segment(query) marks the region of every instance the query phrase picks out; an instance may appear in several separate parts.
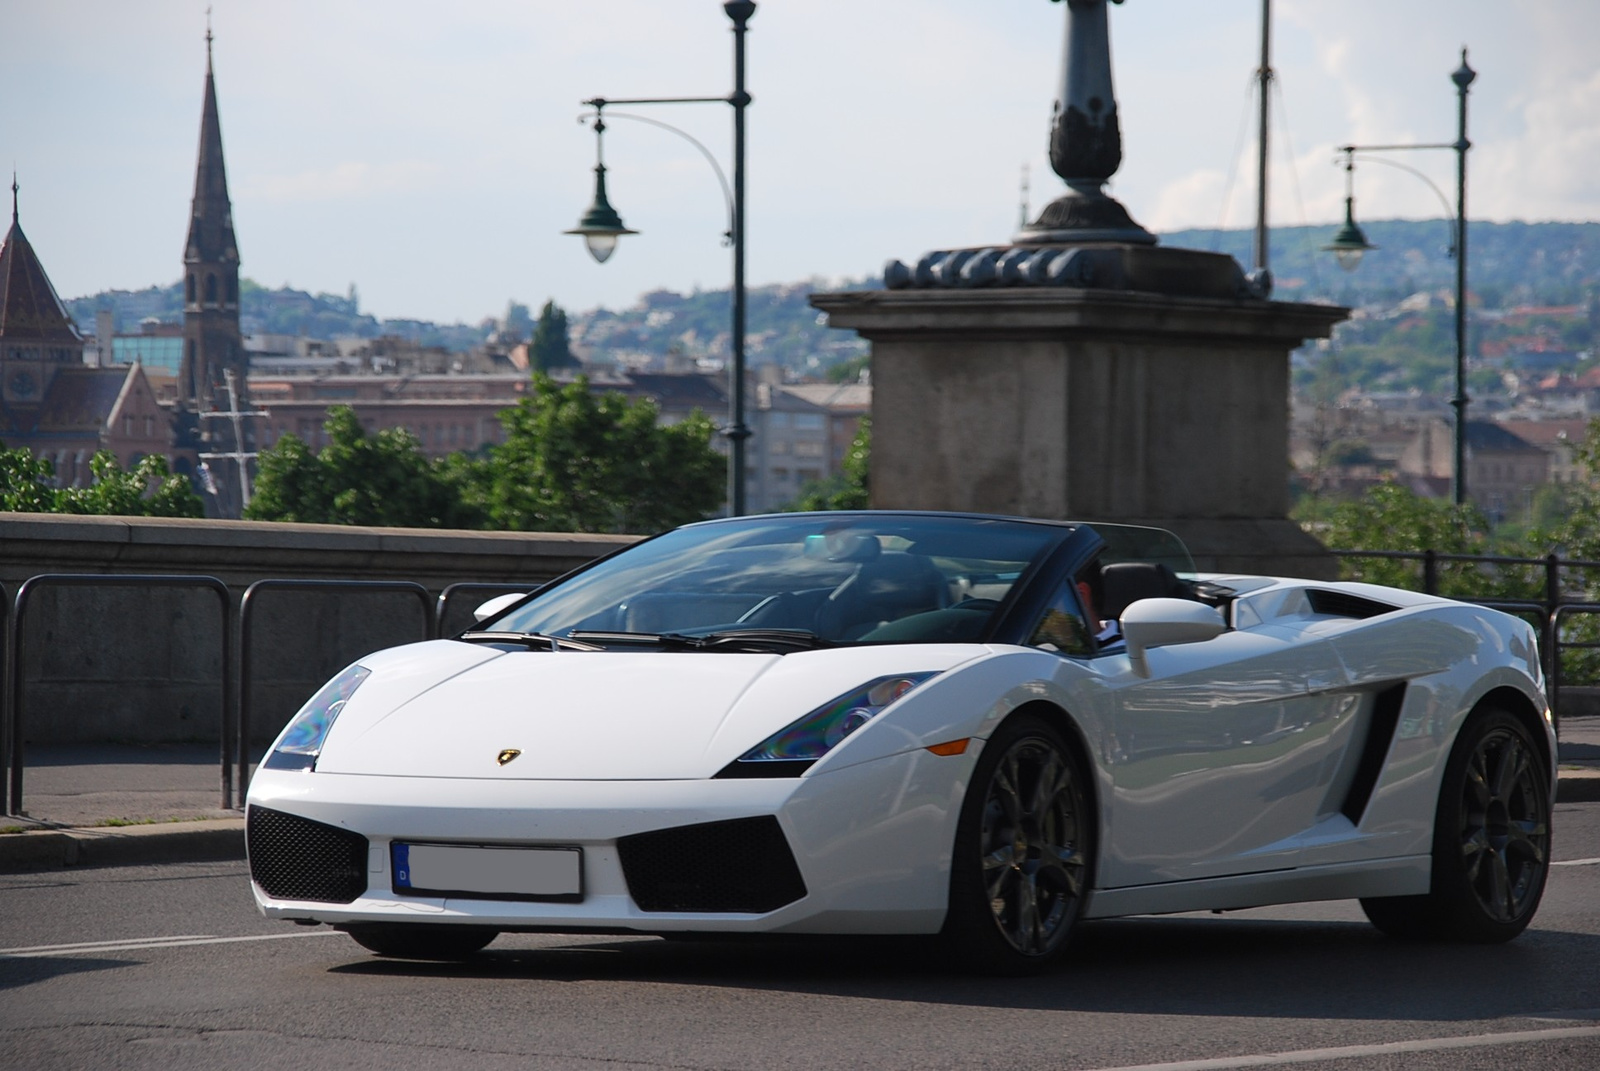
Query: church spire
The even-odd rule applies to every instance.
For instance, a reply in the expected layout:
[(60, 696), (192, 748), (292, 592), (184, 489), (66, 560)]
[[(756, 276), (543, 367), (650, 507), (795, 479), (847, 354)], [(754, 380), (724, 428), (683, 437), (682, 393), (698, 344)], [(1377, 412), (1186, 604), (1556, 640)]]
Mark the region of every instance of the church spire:
[(212, 35), (208, 25), (206, 37), (207, 49), (207, 66), (196, 178), (185, 261), (239, 261), (232, 222), (212, 61)]
[(247, 368), (239, 317), (239, 258), (228, 191), (212, 55), (213, 41), (208, 15), (206, 35), (207, 62), (191, 220), (184, 252), (184, 350), (177, 383), (179, 409), (190, 416), (181, 422), (180, 434), (193, 449), (235, 447), (239, 444), (218, 442), (219, 429), (203, 427), (197, 415), (226, 407), (226, 382), (230, 374), (243, 385)]

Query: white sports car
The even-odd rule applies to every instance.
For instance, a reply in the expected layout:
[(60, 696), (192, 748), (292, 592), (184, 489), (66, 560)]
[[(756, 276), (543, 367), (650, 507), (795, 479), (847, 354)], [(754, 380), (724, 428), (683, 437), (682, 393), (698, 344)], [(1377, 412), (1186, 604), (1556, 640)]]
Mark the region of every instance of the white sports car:
[(1556, 747), (1533, 628), (1495, 610), (1372, 585), (1195, 573), (1182, 544), (1162, 530), (950, 514), (862, 512), (765, 516), (702, 522), (641, 542), (525, 595), (485, 603), (474, 631), (368, 655), (332, 679), (287, 725), (249, 786), (247, 836), (254, 895), (268, 917), (335, 925), (378, 954), (430, 958), (470, 956), (501, 932), (939, 934), (977, 969), (1023, 971), (1056, 959), (1078, 919), (1357, 897), (1376, 926), (1397, 936), (1502, 942), (1522, 932), (1546, 882)]

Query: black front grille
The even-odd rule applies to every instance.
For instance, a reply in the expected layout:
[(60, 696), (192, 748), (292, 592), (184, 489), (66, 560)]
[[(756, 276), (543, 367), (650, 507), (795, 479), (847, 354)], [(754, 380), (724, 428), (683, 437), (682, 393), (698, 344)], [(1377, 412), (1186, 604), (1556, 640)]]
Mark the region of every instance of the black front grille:
[(254, 806), (247, 813), (246, 844), (252, 878), (271, 898), (336, 903), (351, 903), (367, 889), (368, 840), (359, 834), (280, 811)]
[(764, 816), (685, 826), (627, 836), (618, 840), (618, 849), (630, 895), (642, 911), (653, 912), (766, 913), (806, 896), (807, 890), (791, 850), (775, 816)]

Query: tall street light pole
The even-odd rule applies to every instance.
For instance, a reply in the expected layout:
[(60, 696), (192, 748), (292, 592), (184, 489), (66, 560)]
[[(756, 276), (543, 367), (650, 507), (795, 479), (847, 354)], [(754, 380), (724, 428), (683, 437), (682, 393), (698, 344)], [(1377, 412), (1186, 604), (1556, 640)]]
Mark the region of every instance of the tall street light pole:
[[(1355, 221), (1353, 211), (1353, 177), (1356, 154), (1419, 150), (1451, 150), (1457, 154), (1457, 181), (1456, 212), (1451, 251), (1456, 261), (1455, 312), (1455, 393), (1450, 403), (1455, 412), (1452, 500), (1459, 506), (1469, 499), (1466, 474), (1468, 396), (1466, 390), (1467, 304), (1467, 151), (1472, 147), (1467, 135), (1467, 95), (1477, 73), (1467, 64), (1467, 50), (1462, 48), (1460, 65), (1450, 76), (1458, 92), (1458, 135), (1453, 143), (1382, 145), (1369, 146), (1347, 145), (1341, 147), (1347, 179), (1345, 222), (1325, 250), (1333, 252), (1342, 268), (1354, 271), (1365, 252), (1376, 247), (1368, 243)], [(1445, 200), (1442, 192), (1427, 177), (1414, 169), (1375, 157), (1372, 162), (1384, 163), (1412, 173), (1426, 182)]]
[(608, 201), (605, 184), (605, 169), (599, 147), (604, 130), (604, 109), (611, 105), (634, 105), (720, 103), (731, 105), (734, 111), (734, 165), (731, 192), (714, 158), (698, 141), (682, 131), (654, 120), (641, 120), (673, 132), (693, 142), (714, 167), (729, 197), (729, 234), (733, 249), (733, 285), (730, 345), (731, 353), (728, 423), (720, 432), (729, 441), (728, 498), (730, 516), (746, 513), (746, 443), (752, 433), (745, 422), (745, 346), (746, 324), (745, 240), (745, 110), (752, 100), (745, 87), (745, 38), (748, 22), (757, 8), (753, 0), (729, 0), (722, 6), (733, 24), (735, 41), (734, 92), (726, 97), (631, 98), (615, 99), (598, 97), (582, 102), (596, 111), (594, 127), (597, 137), (596, 189), (594, 202), (576, 227), (564, 233), (582, 235), (592, 256), (602, 264), (611, 256), (621, 235), (639, 233), (624, 226), (620, 216)]

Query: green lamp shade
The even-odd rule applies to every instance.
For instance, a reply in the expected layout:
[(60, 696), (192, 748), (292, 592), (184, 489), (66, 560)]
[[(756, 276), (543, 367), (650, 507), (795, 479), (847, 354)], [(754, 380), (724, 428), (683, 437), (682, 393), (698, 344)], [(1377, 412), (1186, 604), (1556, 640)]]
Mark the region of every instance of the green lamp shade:
[(614, 252), (620, 235), (640, 233), (626, 227), (618, 214), (608, 201), (605, 184), (605, 167), (597, 164), (594, 201), (581, 218), (577, 226), (562, 233), (580, 235), (584, 238), (587, 249), (597, 262), (604, 263)]

